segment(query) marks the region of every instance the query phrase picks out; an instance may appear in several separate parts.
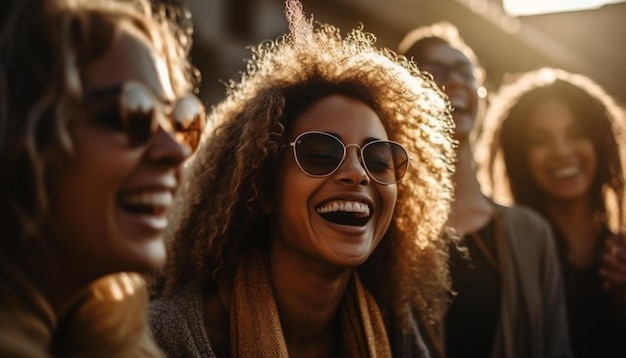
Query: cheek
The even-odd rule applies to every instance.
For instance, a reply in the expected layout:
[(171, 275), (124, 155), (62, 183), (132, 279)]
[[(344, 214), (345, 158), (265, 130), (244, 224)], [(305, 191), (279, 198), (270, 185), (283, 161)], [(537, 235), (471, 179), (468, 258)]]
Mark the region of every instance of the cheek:
[[(75, 154), (59, 175), (58, 187), (65, 193), (63, 201), (66, 205), (77, 205), (85, 208), (84, 212), (106, 210), (114, 204), (117, 193), (123, 186), (139, 169), (144, 151), (140, 148), (134, 149), (129, 149), (123, 136), (92, 127), (85, 124), (79, 124), (72, 129), (71, 133), (74, 139)], [(96, 217), (89, 220), (96, 220)]]
[(108, 158), (88, 155), (84, 151), (66, 168), (66, 172), (61, 175), (56, 182), (57, 200), (54, 204), (60, 207), (78, 223), (88, 223), (92, 225), (100, 225), (109, 218), (109, 211), (114, 208), (117, 193), (128, 174), (128, 169), (122, 161), (115, 161)]
[(540, 148), (532, 147), (528, 149), (528, 164), (530, 172), (531, 177), (535, 178), (539, 177), (541, 172), (541, 168), (548, 155), (547, 150)]
[(597, 159), (597, 154), (593, 145), (590, 140), (585, 140), (581, 145), (581, 151), (586, 158), (587, 156), (587, 160), (589, 164), (590, 169), (594, 172), (596, 171)]
[(285, 159), (279, 166), (275, 175), (276, 181), (274, 186), (271, 211), (281, 216), (291, 216), (295, 215), (300, 216), (306, 207), (310, 193), (314, 190), (311, 186), (314, 181), (311, 177), (306, 176), (299, 168), (293, 160)]
[(394, 185), (387, 186), (381, 187), (380, 194), (382, 211), (379, 224), (380, 225), (378, 230), (382, 233), (386, 232), (393, 216), (395, 209), (397, 198), (397, 187), (398, 186)]

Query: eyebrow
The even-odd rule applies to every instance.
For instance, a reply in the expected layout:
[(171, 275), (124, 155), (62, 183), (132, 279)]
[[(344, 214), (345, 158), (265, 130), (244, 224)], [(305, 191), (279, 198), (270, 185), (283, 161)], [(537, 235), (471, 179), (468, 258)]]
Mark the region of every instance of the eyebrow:
[[(372, 137), (368, 137), (363, 140), (362, 145), (375, 141), (380, 140), (390, 140), (388, 139), (378, 138)], [(338, 138), (345, 144), (344, 140), (342, 136), (335, 132), (323, 131), (325, 133), (330, 134)]]

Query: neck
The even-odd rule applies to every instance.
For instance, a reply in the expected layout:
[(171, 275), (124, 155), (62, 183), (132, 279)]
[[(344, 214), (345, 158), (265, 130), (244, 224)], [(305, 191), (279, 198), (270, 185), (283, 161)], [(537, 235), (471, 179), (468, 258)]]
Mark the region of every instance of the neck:
[(336, 353), (336, 340), (339, 336), (338, 309), (354, 269), (348, 269), (339, 271), (325, 269), (323, 263), (308, 256), (296, 255), (293, 251), (280, 253), (273, 249), (270, 258), (270, 273), (272, 280), (276, 302), (285, 339), (290, 356), (328, 356)]
[(566, 256), (571, 263), (577, 266), (587, 266), (591, 264), (594, 256), (595, 247), (598, 239), (599, 228), (598, 223), (595, 219), (588, 199), (584, 199), (573, 202), (566, 202), (550, 201), (545, 204), (546, 215), (551, 219), (552, 223), (562, 236), (567, 249)]
[(493, 213), (493, 206), (490, 200), (485, 197), (478, 182), (470, 144), (467, 140), (460, 142), (457, 151), (457, 160), (453, 177), (455, 188), (455, 195), (450, 217), (451, 226), (461, 235), (478, 230), (488, 222)]
[(597, 226), (595, 218), (587, 199), (570, 202), (548, 201), (545, 204), (546, 215), (550, 218), (553, 224), (564, 236), (564, 239), (568, 241), (576, 237), (575, 233), (580, 233), (582, 228), (587, 228), (588, 229)]
[(545, 203), (546, 214), (551, 220), (553, 224), (563, 236), (567, 242), (574, 241), (584, 233), (586, 237), (591, 231), (596, 232), (598, 228), (592, 209), (587, 198), (575, 201), (569, 202), (549, 201)]

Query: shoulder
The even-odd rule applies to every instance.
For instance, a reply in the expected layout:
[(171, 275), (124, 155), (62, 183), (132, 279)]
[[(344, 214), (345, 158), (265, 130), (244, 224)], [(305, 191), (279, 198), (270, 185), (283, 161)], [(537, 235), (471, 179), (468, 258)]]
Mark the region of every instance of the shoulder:
[(502, 229), (512, 250), (517, 252), (536, 255), (542, 253), (555, 251), (555, 244), (551, 226), (545, 218), (531, 208), (520, 205), (515, 205), (511, 206), (497, 206), (499, 224)]
[(530, 261), (529, 257), (544, 258), (552, 261), (552, 258), (556, 259), (557, 248), (552, 229), (548, 221), (538, 213), (532, 209), (521, 205), (515, 205), (507, 207), (499, 206), (499, 221), (507, 243), (512, 254), (517, 256), (522, 260)]
[(148, 304), (148, 295), (145, 282), (139, 274), (133, 273), (119, 273), (106, 276), (91, 284), (77, 299), (62, 317), (62, 323), (55, 334), (55, 355), (64, 356), (75, 356), (100, 352), (102, 356), (115, 357), (124, 357), (148, 354), (152, 356), (160, 356), (158, 348), (152, 339), (146, 321), (146, 311)]
[(154, 330), (170, 330), (175, 329), (174, 325), (181, 325), (185, 323), (192, 323), (197, 313), (200, 317), (202, 313), (202, 294), (200, 285), (195, 284), (193, 285), (188, 285), (180, 289), (172, 295), (162, 297), (150, 303), (148, 316), (150, 324)]
[(507, 227), (513, 226), (517, 229), (523, 229), (537, 231), (535, 230), (549, 231), (550, 226), (546, 219), (534, 210), (522, 205), (516, 204), (512, 206), (506, 206), (496, 205), (496, 209), (501, 219)]
[(168, 357), (214, 357), (206, 332), (203, 318), (202, 289), (201, 285), (196, 283), (183, 287), (173, 294), (157, 299), (150, 304), (148, 317), (150, 326), (155, 339), (160, 347)]

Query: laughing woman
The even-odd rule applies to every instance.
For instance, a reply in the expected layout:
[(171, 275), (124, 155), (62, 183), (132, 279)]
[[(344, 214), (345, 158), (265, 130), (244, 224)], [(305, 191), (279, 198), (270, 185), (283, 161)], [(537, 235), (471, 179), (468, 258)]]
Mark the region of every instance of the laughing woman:
[(164, 264), (166, 251), (163, 239), (167, 213), (180, 182), (182, 164), (196, 146), (204, 122), (203, 107), (190, 92), (194, 87), (195, 76), (187, 59), (189, 33), (178, 28), (160, 7), (151, 8), (149, 1), (73, 0), (11, 0), (3, 3), (0, 39), (0, 300), (0, 357), (86, 356), (91, 357), (159, 357), (160, 353), (149, 332), (147, 321), (148, 296), (144, 281), (137, 272), (153, 272)]
[(474, 158), (474, 136), (480, 131), (484, 104), (479, 95), (485, 72), (473, 50), (465, 43), (456, 26), (446, 21), (426, 26), (421, 26), (409, 32), (399, 46), (400, 51), (413, 58), (421, 69), (429, 72), (449, 97), (453, 108), (454, 138), (458, 140), (456, 166), (454, 176), (455, 193), (449, 223), (462, 238), (462, 244), (467, 250), (468, 256), (457, 250), (451, 251), (450, 272), (454, 294), (446, 315), (443, 336), (431, 335), (433, 345), (441, 357), (495, 357), (499, 358), (528, 357), (538, 358), (542, 357), (561, 358), (571, 356), (567, 333), (564, 296), (556, 251), (549, 226), (540, 216), (524, 207), (497, 205), (483, 193), (481, 184), (478, 180)]
[(623, 112), (603, 89), (587, 77), (557, 69), (545, 68), (524, 74), (514, 81), (505, 85), (494, 99), (485, 121), (485, 132), (481, 148), (485, 154), (482, 167), (493, 186), (494, 195), (503, 200), (507, 198), (534, 208), (549, 220), (556, 238), (565, 285), (571, 341), (576, 357), (626, 357), (626, 345), (626, 236), (617, 233), (624, 230), (624, 202), (625, 198), (624, 163)]
[(441, 319), (447, 288), (445, 224), (451, 198), (452, 125), (446, 100), (437, 87), (405, 59), (374, 46), (375, 37), (357, 28), (344, 37), (331, 25), (314, 26), (303, 14), (300, 2), (288, 1), (286, 10), (291, 32), (274, 42), (266, 42), (255, 48), (246, 73), (230, 86), (227, 98), (210, 115), (215, 127), (189, 166), (189, 181), (182, 194), (171, 246), (171, 259), (165, 269), (165, 292), (152, 306), (150, 318), (155, 337), (169, 357), (388, 357), (427, 356), (411, 308), (431, 323)]

